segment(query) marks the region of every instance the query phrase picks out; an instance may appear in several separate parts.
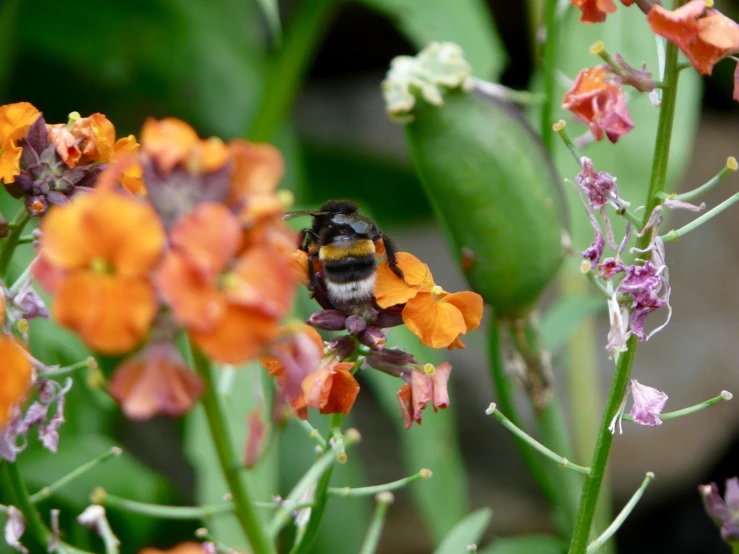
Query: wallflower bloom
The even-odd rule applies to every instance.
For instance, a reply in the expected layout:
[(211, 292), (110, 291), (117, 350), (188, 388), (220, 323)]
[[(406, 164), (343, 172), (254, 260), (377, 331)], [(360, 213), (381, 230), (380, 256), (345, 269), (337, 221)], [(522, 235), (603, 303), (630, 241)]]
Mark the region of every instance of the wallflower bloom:
[(412, 370), (410, 381), (401, 388), (397, 395), (404, 417), (406, 430), (410, 428), (414, 422), (422, 424), (422, 412), (430, 401), (434, 410), (446, 408), (449, 404), (447, 384), (451, 371), (451, 365), (447, 363), (442, 363), (434, 369), (431, 375), (421, 370)]
[(399, 252), (397, 256), (399, 266), (405, 273), (405, 282), (393, 273), (387, 264), (378, 264), (375, 298), (379, 308), (388, 308), (395, 305), (404, 304), (402, 311), (403, 321), (408, 328), (421, 339), (421, 343), (434, 348), (464, 346), (459, 339), (462, 335), (479, 327), (483, 309), (482, 297), (475, 293), (467, 291), (450, 294), (435, 284), (428, 266), (409, 253)]
[(140, 353), (120, 364), (116, 369), (110, 381), (109, 392), (120, 404), (125, 415), (132, 419), (148, 419), (156, 415), (180, 416), (192, 409), (203, 391), (204, 385), (199, 376), (190, 370), (174, 344), (170, 342), (150, 344)]
[(12, 410), (18, 403), (22, 401), (30, 387), (32, 379), (32, 365), (28, 356), (11, 336), (3, 334), (0, 337), (0, 359), (2, 363), (0, 367), (0, 381), (2, 385), (0, 389), (0, 429), (6, 425)]
[(610, 424), (609, 429), (614, 435), (617, 425), (621, 434), (622, 432), (621, 422), (629, 395), (633, 396), (633, 404), (630, 414), (635, 423), (646, 426), (660, 426), (662, 422), (659, 417), (668, 399), (667, 394), (652, 387), (640, 384), (636, 379), (632, 379), (616, 414)]
[(693, 0), (673, 11), (664, 9), (661, 5), (654, 5), (648, 15), (647, 19), (653, 31), (676, 44), (700, 73), (710, 75), (715, 64), (721, 59), (739, 50), (739, 25), (715, 9), (707, 8), (705, 0)]
[(107, 354), (120, 354), (128, 352), (138, 344), (148, 330), (157, 310), (157, 302), (154, 289), (149, 280), (149, 273), (158, 261), (163, 249), (165, 236), (156, 215), (149, 205), (114, 191), (100, 191), (76, 196), (69, 205), (59, 207), (48, 214), (41, 224), (42, 236), (40, 255), (52, 266), (66, 273), (59, 281), (52, 313), (54, 319), (79, 333), (91, 348)]
[(20, 164), (22, 149), (17, 143), (25, 137), (31, 125), (42, 115), (34, 106), (27, 102), (16, 103), (0, 106), (0, 179), (6, 184), (13, 183), (16, 175), (20, 173)]
[(721, 498), (716, 483), (711, 483), (707, 485), (700, 485), (698, 489), (702, 497), (705, 509), (716, 525), (720, 527), (721, 537), (730, 544), (735, 544), (739, 543), (739, 479), (734, 477), (726, 480), (725, 493), (723, 498)]
[(607, 13), (614, 13), (617, 9), (613, 0), (571, 0), (571, 3), (576, 7), (581, 10), (582, 14), (579, 22), (594, 23), (605, 22)]
[(608, 77), (608, 66), (603, 65), (581, 70), (572, 87), (564, 96), (562, 107), (572, 112), (582, 121), (587, 124), (590, 130), (597, 140), (602, 140), (604, 133), (611, 142), (616, 143), (620, 137), (629, 132), (633, 127), (625, 100), (625, 96), (622, 88), (613, 78)]

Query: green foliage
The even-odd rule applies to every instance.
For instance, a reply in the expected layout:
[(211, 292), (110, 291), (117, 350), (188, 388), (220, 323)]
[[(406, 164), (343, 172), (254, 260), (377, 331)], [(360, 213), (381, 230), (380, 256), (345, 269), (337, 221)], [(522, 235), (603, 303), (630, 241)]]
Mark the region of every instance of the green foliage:
[(463, 519), (446, 535), (434, 554), (455, 554), (466, 551), (468, 546), (479, 542), (488, 526), (493, 514), (489, 508), (484, 508), (470, 513)]
[(479, 554), (562, 554), (566, 552), (567, 546), (562, 540), (556, 537), (548, 535), (528, 535), (516, 537), (506, 538), (496, 540), (488, 547), (479, 550)]
[(557, 298), (542, 316), (540, 326), (540, 334), (543, 346), (546, 350), (555, 351), (561, 347), (577, 332), (581, 325), (593, 316), (598, 314), (607, 313), (607, 306), (605, 300), (601, 297), (593, 294), (581, 293), (570, 293)]

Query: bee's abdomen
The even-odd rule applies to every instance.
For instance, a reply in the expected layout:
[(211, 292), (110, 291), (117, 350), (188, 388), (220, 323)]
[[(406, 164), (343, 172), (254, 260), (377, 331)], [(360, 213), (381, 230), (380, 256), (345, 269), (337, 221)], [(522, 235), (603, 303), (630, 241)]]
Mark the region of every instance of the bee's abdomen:
[(339, 260), (328, 260), (323, 262), (324, 276), (329, 281), (337, 283), (343, 283), (365, 279), (373, 275), (376, 269), (376, 261), (374, 256), (364, 256), (360, 257), (349, 257)]
[(323, 266), (323, 273), (329, 295), (332, 300), (344, 303), (363, 300), (371, 297), (373, 293), (377, 266), (374, 243), (370, 240), (358, 240), (346, 245), (325, 245), (320, 248), (319, 257)]

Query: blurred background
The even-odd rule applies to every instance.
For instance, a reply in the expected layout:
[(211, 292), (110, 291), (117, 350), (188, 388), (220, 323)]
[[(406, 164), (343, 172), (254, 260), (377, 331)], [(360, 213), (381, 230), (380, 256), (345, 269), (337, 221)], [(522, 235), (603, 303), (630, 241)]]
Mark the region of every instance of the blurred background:
[[(461, 43), (476, 75), (518, 89), (537, 88), (538, 24), (542, 1), (514, 2), (499, 0), (314, 0), (273, 2), (269, 0), (76, 0), (1, 0), (0, 5), (0, 103), (31, 101), (50, 122), (65, 122), (70, 111), (106, 113), (121, 136), (138, 132), (146, 117), (176, 116), (190, 122), (200, 134), (275, 142), (288, 162), (284, 186), (294, 191), (299, 206), (314, 206), (334, 197), (358, 200), (400, 247), (426, 261), (445, 290), (460, 290), (466, 284), (455, 266), (406, 155), (403, 129), (386, 119), (379, 87), (392, 56), (414, 53), (434, 39)], [(485, 330), (470, 336), (467, 350), (448, 355), (454, 366), (452, 408), (425, 415), (423, 425), (404, 432), (395, 396), (397, 382), (370, 374), (359, 376), (363, 389), (351, 419), (365, 440), (333, 479), (336, 486), (383, 483), (431, 467), (434, 477), (399, 493), (389, 513), (380, 553), (430, 553), (443, 535), (472, 508), (491, 507), (494, 513), (487, 539), (554, 530), (546, 502), (525, 470), (510, 435), (483, 411), (495, 397), (488, 375)], [(224, 490), (200, 412), (178, 421), (127, 422), (110, 399), (78, 379), (70, 395), (58, 453), (50, 456), (33, 442), (20, 460), (32, 492), (117, 443), (122, 444), (127, 454), (93, 471), (40, 507), (44, 511), (59, 505), (70, 543), (99, 552), (102, 544), (73, 522), (95, 485), (128, 498), (159, 503), (218, 502)], [(702, 508), (696, 486), (739, 474), (739, 404), (734, 401), (651, 429), (629, 425), (616, 440), (611, 463), (614, 507), (619, 509), (650, 470), (658, 477), (617, 539), (624, 553), (711, 554), (729, 552)], [(737, 315), (739, 308), (736, 208), (668, 247), (674, 314), (670, 327), (640, 348), (633, 377), (669, 393), (668, 411), (716, 396), (723, 388), (739, 394)], [(693, 188), (711, 178), (731, 155), (739, 154), (739, 107), (731, 101), (733, 62), (723, 61), (710, 79), (699, 79), (692, 70), (683, 72), (670, 171), (672, 190)], [(558, 101), (580, 68), (598, 63), (587, 47), (598, 38), (636, 67), (643, 61), (656, 68), (655, 41), (638, 9), (621, 7), (604, 25), (579, 25), (574, 8), (561, 13)], [(617, 144), (597, 144), (586, 151), (598, 168), (617, 175), (623, 196), (638, 206), (645, 195), (658, 112), (645, 97), (628, 100), (636, 129)], [(253, 485), (260, 499), (287, 492), (312, 462), (312, 445), (301, 430), (288, 423), (253, 472)], [(372, 509), (370, 500), (333, 499), (315, 553), (357, 553)], [(169, 547), (191, 537), (199, 523), (165, 522), (108, 511), (126, 554), (147, 546)], [(33, 322), (34, 353), (47, 363), (73, 363), (87, 356), (82, 345), (48, 322)], [(245, 416), (255, 403), (260, 370), (252, 366), (237, 374), (228, 403), (234, 435), (243, 441)], [(573, 241), (580, 250), (592, 240), (592, 232), (571, 190), (566, 190)], [(578, 330), (592, 334), (603, 378), (603, 394), (613, 367), (605, 355), (607, 316), (600, 312), (597, 327)], [(421, 351), (412, 336), (393, 331), (390, 342), (412, 349), (423, 361), (441, 361), (448, 353)], [(554, 350), (557, 382), (565, 406), (574, 375), (565, 373), (566, 351)], [(221, 540), (238, 545), (239, 529), (226, 517), (210, 527)], [(732, 175), (705, 199), (710, 208), (738, 189), (739, 180)], [(555, 159), (561, 177), (574, 177), (577, 169), (559, 144)], [(736, 20), (739, 2), (723, 0), (717, 7)], [(314, 308), (303, 294), (295, 312), (304, 318)], [(670, 223), (676, 227), (691, 218), (678, 213)], [(556, 301), (555, 285), (541, 309)]]

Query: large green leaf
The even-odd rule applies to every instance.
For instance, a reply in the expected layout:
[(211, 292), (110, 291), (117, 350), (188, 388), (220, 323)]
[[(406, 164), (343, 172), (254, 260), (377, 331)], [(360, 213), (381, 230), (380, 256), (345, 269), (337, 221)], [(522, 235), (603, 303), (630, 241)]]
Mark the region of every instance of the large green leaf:
[(467, 551), (468, 546), (479, 542), (488, 526), (492, 517), (492, 511), (488, 507), (474, 511), (468, 515), (461, 521), (446, 535), (434, 554), (455, 554)]
[(607, 305), (605, 299), (599, 295), (583, 293), (569, 293), (558, 298), (554, 302), (542, 316), (540, 326), (540, 334), (544, 349), (554, 351), (558, 349), (576, 333), (582, 324), (592, 316), (607, 311)]
[(496, 540), (493, 544), (483, 549), (479, 550), (479, 554), (562, 554), (567, 550), (567, 545), (559, 538), (549, 535), (528, 535), (526, 536), (515, 537), (500, 539)]
[(491, 14), (483, 0), (450, 0), (430, 2), (426, 0), (362, 0), (365, 4), (386, 14), (420, 51), (432, 41), (449, 41), (457, 43), (464, 49), (466, 58), (471, 65), (476, 76), (487, 79), (496, 80), (504, 67), (506, 56)]
[[(610, 53), (621, 53), (627, 62), (636, 67), (644, 62), (656, 78), (658, 72), (656, 39), (641, 11), (633, 7), (626, 9), (621, 5), (615, 14), (610, 14), (604, 25), (585, 25), (578, 22), (578, 10), (570, 10), (560, 32), (560, 53), (557, 69), (570, 78), (574, 78), (580, 69), (602, 63), (600, 59), (589, 52), (589, 45), (601, 39)], [(581, 154), (590, 157), (598, 171), (606, 171), (617, 177), (621, 194), (634, 208), (645, 203), (648, 190), (659, 113), (659, 109), (653, 106), (646, 94), (637, 94), (627, 87), (629, 111), (635, 127), (615, 145), (605, 139), (582, 150)], [(689, 161), (695, 139), (700, 105), (701, 82), (699, 77), (692, 69), (681, 72), (667, 178), (669, 190), (674, 188)], [(583, 250), (593, 239), (593, 232), (575, 188), (566, 184), (565, 188), (571, 215), (573, 245), (576, 250)], [(561, 141), (556, 141), (555, 162), (561, 176), (573, 179), (579, 169)], [(573, 123), (567, 126), (570, 136), (574, 137), (588, 130), (584, 125), (575, 122), (570, 113), (558, 108), (553, 115), (553, 121), (563, 118)], [(559, 105), (566, 89), (559, 86), (554, 104)], [(624, 228), (621, 220), (615, 222), (617, 234)]]
[[(412, 497), (429, 526), (434, 541), (438, 542), (464, 515), (468, 509), (467, 475), (463, 463), (457, 438), (455, 411), (453, 398), (450, 407), (437, 413), (429, 410), (424, 415), (422, 426), (415, 425), (409, 430), (404, 430), (402, 416), (396, 395), (403, 383), (397, 379), (372, 369), (361, 373), (360, 380), (367, 381), (374, 391), (383, 409), (395, 424), (399, 437), (400, 447), (408, 475), (414, 473), (425, 467), (433, 471), (433, 477), (419, 486), (409, 487)], [(419, 361), (437, 364), (442, 360), (437, 352), (419, 345), (418, 339), (404, 327), (397, 327), (389, 335), (389, 345), (402, 347), (412, 353)]]

